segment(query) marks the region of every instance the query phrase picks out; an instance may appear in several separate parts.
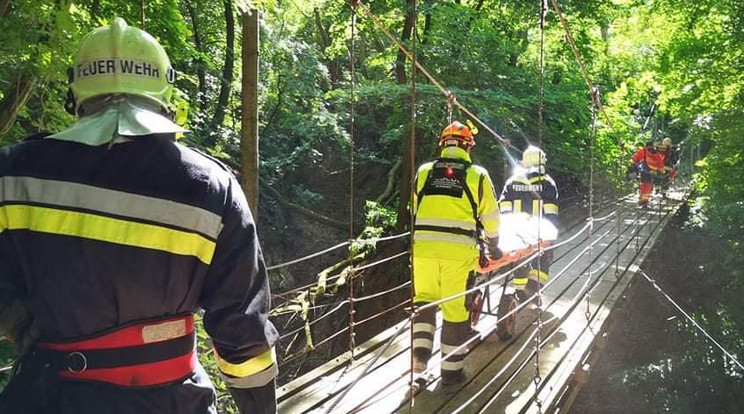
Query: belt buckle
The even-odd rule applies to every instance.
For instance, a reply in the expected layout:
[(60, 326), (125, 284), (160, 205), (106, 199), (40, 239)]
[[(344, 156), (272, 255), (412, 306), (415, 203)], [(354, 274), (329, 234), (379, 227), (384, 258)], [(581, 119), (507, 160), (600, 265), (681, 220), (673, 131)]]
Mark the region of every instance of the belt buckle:
[[(87, 370), (87, 359), (83, 353), (78, 351), (68, 353), (66, 360), (66, 369), (70, 372), (76, 374), (80, 374)], [(75, 357), (78, 357), (80, 362), (75, 364)]]

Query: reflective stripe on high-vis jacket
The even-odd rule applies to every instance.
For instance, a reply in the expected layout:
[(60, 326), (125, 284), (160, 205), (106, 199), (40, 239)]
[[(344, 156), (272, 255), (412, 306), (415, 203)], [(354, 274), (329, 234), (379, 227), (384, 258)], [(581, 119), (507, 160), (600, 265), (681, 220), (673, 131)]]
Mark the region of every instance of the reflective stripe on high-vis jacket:
[(245, 377), (254, 375), (272, 366), (276, 361), (276, 356), (274, 348), (272, 348), (257, 356), (249, 359), (242, 363), (234, 364), (222, 359), (216, 351), (214, 353), (217, 364), (219, 368), (223, 373), (236, 377)]
[(58, 206), (63, 208), (92, 210), (116, 217), (130, 217), (145, 222), (158, 223), (202, 234), (212, 239), (216, 239), (223, 226), (219, 215), (204, 209), (165, 199), (118, 191), (79, 183), (30, 177), (7, 176), (0, 178), (2, 189), (0, 196), (1, 203), (28, 202), (35, 205)]
[(95, 240), (128, 246), (152, 249), (185, 256), (193, 256), (206, 264), (210, 264), (214, 253), (217, 238), (223, 226), (219, 215), (203, 209), (165, 199), (118, 191), (78, 183), (21, 176), (7, 176), (0, 179), (2, 191), (0, 195), (0, 233), (7, 230), (25, 230)]
[(0, 207), (0, 233), (9, 230), (29, 230), (37, 232), (77, 237), (136, 247), (158, 250), (176, 254), (194, 256), (206, 264), (210, 264), (215, 250), (215, 242), (198, 234), (186, 232), (152, 224), (146, 224), (89, 213), (17, 204), (19, 205), (7, 205)]
[(544, 206), (544, 213), (547, 214), (558, 214), (559, 210), (558, 206), (556, 204), (550, 203), (545, 203)]

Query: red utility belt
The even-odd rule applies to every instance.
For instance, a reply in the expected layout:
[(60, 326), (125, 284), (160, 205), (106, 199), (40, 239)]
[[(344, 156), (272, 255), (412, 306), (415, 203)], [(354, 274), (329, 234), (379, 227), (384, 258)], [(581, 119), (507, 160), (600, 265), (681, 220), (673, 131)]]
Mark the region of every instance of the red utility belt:
[(37, 345), (37, 351), (50, 357), (57, 369), (59, 376), (69, 379), (101, 382), (132, 387), (144, 387), (164, 384), (180, 380), (193, 373), (197, 364), (193, 315), (189, 315), (125, 326), (108, 333), (71, 342), (57, 343), (41, 343)]

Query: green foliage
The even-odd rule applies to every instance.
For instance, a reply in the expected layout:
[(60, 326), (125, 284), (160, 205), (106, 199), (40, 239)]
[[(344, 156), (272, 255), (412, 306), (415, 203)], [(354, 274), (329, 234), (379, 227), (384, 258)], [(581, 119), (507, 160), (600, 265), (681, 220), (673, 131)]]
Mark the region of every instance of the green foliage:
[[(597, 114), (595, 161), (601, 184), (621, 185), (622, 164), (637, 141), (670, 137), (677, 143), (701, 144), (707, 155), (697, 174), (705, 227), (728, 239), (734, 256), (744, 257), (744, 181), (744, 142), (741, 138), (744, 106), (744, 3), (730, 0), (657, 0), (570, 0), (560, 1), (592, 79), (602, 92), (605, 112)], [(338, 218), (337, 176), (349, 170), (351, 79), (355, 79), (355, 172), (380, 177), (379, 169), (394, 166), (409, 135), (411, 88), (396, 79), (397, 48), (362, 13), (358, 13), (354, 74), (351, 70), (349, 47), (351, 43), (350, 12), (347, 1), (317, 0), (310, 2), (278, 0), (256, 1), (226, 2), (238, 15), (253, 5), (262, 8), (260, 55), (260, 170), (262, 179), (280, 190), (290, 200)], [(539, 69), (538, 2), (507, 0), (441, 2), (419, 0), (418, 59), (457, 99), (520, 149), (538, 141)], [(140, 25), (140, 3), (105, 0), (62, 1), (14, 0), (0, 22), (0, 102), (11, 101), (22, 78), (34, 78), (34, 90), (7, 134), (0, 137), (6, 146), (40, 130), (59, 131), (75, 120), (63, 110), (70, 57), (83, 34), (119, 15), (133, 25)], [(224, 2), (201, 0), (163, 0), (146, 2), (145, 28), (162, 42), (179, 74), (177, 86), (190, 103), (188, 145), (196, 146), (236, 167), (240, 165), (241, 83), (234, 80), (226, 109), (217, 107), (227, 42)], [(545, 101), (543, 141), (549, 156), (548, 168), (561, 179), (587, 184), (592, 120), (588, 90), (556, 15), (549, 13), (545, 35)], [(439, 132), (447, 122), (447, 105), (439, 90), (418, 73), (416, 107), (416, 162), (433, 157)], [(353, 256), (375, 248), (370, 240), (388, 232), (397, 219), (393, 210), (367, 200), (363, 231), (351, 247)], [(504, 177), (504, 150), (482, 127), (472, 158), (489, 170), (497, 186)], [(372, 11), (397, 38), (402, 37), (406, 12), (405, 1), (381, 0), (368, 3)], [(286, 248), (281, 232), (287, 225), (273, 222), (267, 224), (282, 242), (265, 250)], [(295, 282), (293, 274), (277, 273), (272, 285)], [(359, 191), (381, 192), (379, 180)], [(226, 111), (222, 123), (213, 121), (218, 108)], [(233, 78), (238, 79), (242, 69), (239, 58), (235, 63)], [(732, 263), (731, 278), (744, 278)], [(452, 117), (466, 120), (456, 108)], [(236, 30), (236, 46), (241, 44), (240, 30)], [(404, 63), (405, 74), (410, 77), (410, 63)], [(270, 197), (261, 197), (262, 203), (272, 203)], [(203, 360), (213, 374), (213, 363)], [(358, 199), (375, 199), (366, 193)]]
[(0, 343), (0, 389), (4, 388), (8, 382), (10, 378), (11, 370), (10, 368), (12, 365), (16, 355), (16, 351), (14, 346), (7, 340), (3, 339)]

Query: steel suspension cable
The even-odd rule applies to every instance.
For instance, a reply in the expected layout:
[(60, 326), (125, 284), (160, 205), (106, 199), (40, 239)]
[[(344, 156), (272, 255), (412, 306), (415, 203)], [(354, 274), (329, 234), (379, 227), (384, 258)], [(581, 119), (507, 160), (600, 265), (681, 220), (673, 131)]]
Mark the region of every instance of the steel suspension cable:
[[(386, 257), (377, 261), (353, 268), (355, 272), (359, 272), (367, 269), (396, 259), (408, 253), (407, 249), (406, 251), (400, 252), (391, 256)], [(289, 295), (299, 293), (305, 290), (314, 287), (320, 283), (316, 280), (315, 282), (284, 292), (272, 294), (273, 297), (284, 298)], [(342, 270), (342, 272), (333, 276), (329, 277), (325, 279), (325, 283), (333, 281), (345, 275)]]
[[(303, 262), (311, 259), (331, 252), (351, 244), (348, 240), (336, 245), (325, 249), (287, 262), (269, 266), (265, 269), (270, 270), (274, 270)], [(408, 236), (411, 232), (405, 232), (398, 234), (389, 236), (373, 238), (364, 240), (366, 242), (374, 242), (374, 243), (393, 240)]]
[(685, 311), (657, 284), (655, 280), (648, 276), (642, 269), (638, 269), (638, 272), (662, 295), (689, 321), (709, 340), (722, 351), (724, 355), (731, 359), (732, 362), (737, 365), (740, 369), (744, 370), (744, 367), (733, 354), (726, 349), (717, 341)]
[(458, 101), (453, 93), (445, 88), (423, 65), (414, 58), (414, 56), (385, 26), (369, 9), (362, 1), (356, 1), (359, 7), (386, 36), (389, 40), (395, 44), (398, 48), (413, 64), (444, 96), (450, 102), (494, 136), (502, 146), (511, 148), (519, 152), (519, 149), (512, 145), (509, 140), (503, 137), (499, 134), (467, 108)]
[[(593, 215), (594, 213), (594, 181), (595, 157), (596, 123), (596, 115), (597, 103), (599, 99), (597, 90), (593, 90), (591, 97), (592, 100), (591, 111), (592, 120), (590, 138), (590, 169), (589, 192), (589, 217), (591, 225), (589, 229), (589, 236), (590, 240), (593, 235), (594, 219)], [(592, 264), (594, 260), (594, 252), (593, 247), (590, 243), (590, 249), (589, 253), (590, 257), (590, 264), (588, 270), (587, 280), (591, 280), (592, 274)], [(591, 315), (589, 296), (587, 293), (586, 298), (586, 307), (585, 316), (587, 320), (587, 324), (589, 324)]]
[[(558, 0), (551, 0), (555, 11), (558, 16), (561, 23), (564, 28), (567, 38), (584, 79), (588, 87), (590, 95), (594, 97), (596, 89), (588, 73), (588, 71), (582, 58), (569, 27), (559, 5)], [(601, 102), (597, 101), (596, 104), (600, 111), (602, 112), (614, 134), (617, 135), (617, 132), (611, 119), (605, 110)]]

